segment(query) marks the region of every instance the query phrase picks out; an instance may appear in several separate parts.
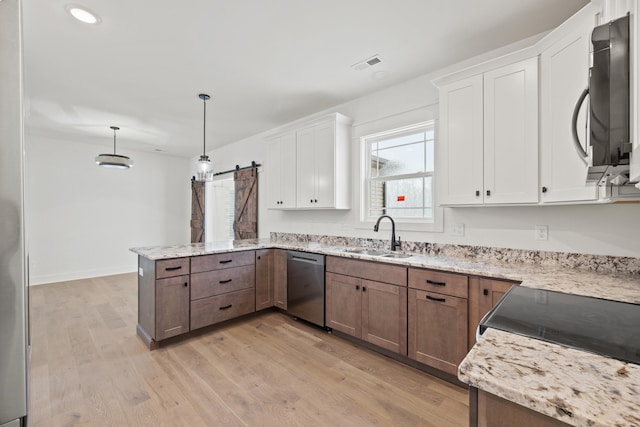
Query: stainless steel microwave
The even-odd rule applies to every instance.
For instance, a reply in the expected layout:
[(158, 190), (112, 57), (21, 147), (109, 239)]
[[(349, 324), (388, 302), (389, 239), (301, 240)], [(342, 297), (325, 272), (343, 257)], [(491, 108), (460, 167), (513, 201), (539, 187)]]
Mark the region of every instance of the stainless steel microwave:
[[(588, 165), (587, 181), (592, 182), (624, 184), (628, 174), (632, 144), (630, 138), (630, 46), (629, 34), (630, 16), (629, 15), (595, 27), (591, 35), (592, 51), (592, 65), (589, 71), (589, 86), (581, 95), (574, 110), (572, 124), (574, 141), (578, 152)], [(589, 96), (589, 137), (588, 148), (585, 149), (579, 139), (576, 127), (579, 111), (588, 94)]]

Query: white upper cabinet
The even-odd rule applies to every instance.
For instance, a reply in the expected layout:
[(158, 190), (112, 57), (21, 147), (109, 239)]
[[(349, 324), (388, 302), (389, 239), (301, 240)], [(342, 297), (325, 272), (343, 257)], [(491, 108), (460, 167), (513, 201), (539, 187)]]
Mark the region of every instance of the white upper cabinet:
[(441, 181), (440, 190), (441, 204), (446, 205), (507, 204), (538, 203), (538, 67), (537, 56), (440, 87), (440, 164), (438, 171)]
[(268, 208), (273, 209), (291, 209), (296, 207), (296, 136), (294, 132), (289, 132), (277, 136), (271, 139), (267, 142), (266, 169), (267, 173), (268, 201), (267, 199)]
[(310, 209), (350, 209), (349, 154), (349, 126), (351, 121), (343, 115), (335, 114), (329, 119), (296, 131), (297, 175), (297, 208)]
[(441, 182), (441, 203), (446, 205), (473, 204), (483, 204), (483, 82), (482, 75), (477, 75), (440, 88), (440, 140), (438, 144), (440, 160), (437, 172)]
[(538, 203), (538, 62), (536, 57), (484, 73), (484, 204)]
[(349, 157), (350, 149), (350, 131), (351, 119), (339, 113), (335, 113), (301, 125), (284, 132), (267, 138), (267, 151), (265, 169), (267, 177), (268, 208), (284, 210), (303, 209), (350, 209)]
[[(596, 184), (586, 184), (587, 164), (579, 155), (573, 140), (571, 124), (573, 112), (580, 95), (588, 87), (590, 36), (598, 11), (596, 7), (584, 10), (570, 21), (564, 24), (567, 34), (541, 53), (541, 145), (541, 178), (540, 182), (541, 202), (546, 203), (595, 201), (598, 197), (598, 190)], [(588, 112), (586, 100), (579, 113), (577, 125), (578, 134), (584, 148), (587, 139), (586, 118)]]

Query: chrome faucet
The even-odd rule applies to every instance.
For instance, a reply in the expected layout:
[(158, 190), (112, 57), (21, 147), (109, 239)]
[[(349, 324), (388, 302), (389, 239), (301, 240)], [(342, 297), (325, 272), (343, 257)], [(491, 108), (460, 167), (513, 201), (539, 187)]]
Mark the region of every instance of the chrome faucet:
[(379, 230), (379, 225), (380, 221), (384, 218), (388, 218), (391, 222), (392, 227), (390, 247), (391, 251), (396, 251), (396, 249), (400, 249), (401, 247), (401, 242), (400, 240), (396, 241), (395, 234), (395, 223), (391, 216), (385, 215), (381, 215), (378, 219), (375, 225), (374, 226), (374, 232), (378, 232)]

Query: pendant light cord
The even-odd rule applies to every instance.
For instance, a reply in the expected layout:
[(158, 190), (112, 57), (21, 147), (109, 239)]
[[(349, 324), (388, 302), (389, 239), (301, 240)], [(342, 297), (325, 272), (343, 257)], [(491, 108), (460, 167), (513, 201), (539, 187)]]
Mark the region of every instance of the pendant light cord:
[(204, 109), (203, 129), (203, 156), (207, 155), (206, 154), (206, 97), (203, 97)]
[(113, 129), (114, 133), (114, 155), (116, 155), (116, 130), (115, 128)]

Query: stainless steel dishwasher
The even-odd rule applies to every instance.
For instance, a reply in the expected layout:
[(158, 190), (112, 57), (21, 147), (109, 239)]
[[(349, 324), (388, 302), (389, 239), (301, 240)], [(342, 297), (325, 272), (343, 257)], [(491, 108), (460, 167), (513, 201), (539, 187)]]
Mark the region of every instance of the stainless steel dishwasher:
[(291, 315), (322, 327), (325, 327), (325, 296), (324, 263), (324, 255), (294, 251), (288, 251), (287, 260), (287, 312)]

